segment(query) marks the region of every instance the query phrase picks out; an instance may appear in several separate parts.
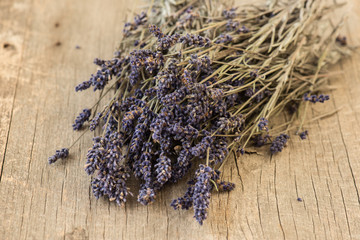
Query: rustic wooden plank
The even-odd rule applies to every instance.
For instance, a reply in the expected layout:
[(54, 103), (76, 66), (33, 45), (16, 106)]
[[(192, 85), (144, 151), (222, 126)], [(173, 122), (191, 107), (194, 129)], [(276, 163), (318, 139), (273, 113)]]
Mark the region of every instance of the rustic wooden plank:
[[(77, 83), (86, 79), (95, 68), (91, 63), (94, 57), (110, 57), (121, 35), (123, 15), (136, 4), (123, 0), (119, 1), (111, 0), (97, 1), (3, 0), (0, 4), (0, 84), (5, 87), (0, 89), (0, 162), (2, 172), (0, 186), (0, 239), (282, 239), (360, 239), (360, 201), (359, 197), (360, 177), (360, 130), (359, 126), (360, 112), (360, 57), (356, 55), (336, 67), (345, 73), (331, 80), (331, 84), (339, 87), (331, 92), (331, 103), (313, 106), (309, 118), (342, 106), (342, 110), (334, 116), (306, 125), (310, 134), (308, 139), (303, 141), (294, 136), (283, 153), (275, 156), (251, 154), (229, 162), (225, 169), (223, 178), (235, 182), (238, 187), (232, 192), (223, 194), (213, 193), (209, 218), (201, 228), (192, 217), (192, 211), (175, 211), (168, 205), (187, 188), (184, 181), (175, 186), (167, 186), (153, 205), (144, 208), (132, 198), (123, 209), (104, 200), (95, 200), (89, 189), (90, 178), (83, 171), (85, 151), (91, 144), (90, 137), (83, 139), (76, 147), (67, 163), (59, 163), (54, 166), (47, 166), (47, 158), (53, 150), (68, 144), (78, 136), (69, 130), (73, 119), (82, 108), (91, 105), (95, 101), (91, 92), (75, 94), (73, 90)], [(360, 2), (351, 0), (344, 11), (349, 17), (344, 32), (349, 36), (351, 44), (359, 44), (358, 26)], [(4, 43), (12, 44), (4, 49)], [(76, 44), (82, 49), (75, 49)]]

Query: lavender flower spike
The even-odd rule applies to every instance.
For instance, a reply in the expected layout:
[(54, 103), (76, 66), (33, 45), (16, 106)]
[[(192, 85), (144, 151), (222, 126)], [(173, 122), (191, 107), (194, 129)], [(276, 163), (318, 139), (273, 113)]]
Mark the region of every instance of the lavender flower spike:
[(270, 149), (271, 153), (274, 154), (278, 152), (281, 152), (282, 150), (285, 146), (287, 142), (287, 141), (290, 137), (286, 134), (281, 134), (280, 136), (276, 137), (274, 141), (272, 143)]
[(207, 210), (209, 206), (212, 186), (210, 180), (212, 177), (213, 173), (213, 169), (209, 167), (202, 164), (199, 167), (198, 171), (197, 169), (197, 175), (196, 182), (194, 188), (193, 198), (194, 216), (201, 226), (203, 222), (207, 217)]
[(56, 153), (52, 156), (48, 158), (48, 160), (49, 164), (53, 164), (54, 163), (59, 159), (64, 159), (68, 157), (69, 153), (69, 152), (68, 148), (63, 148), (60, 150), (56, 150)]
[(89, 109), (84, 109), (82, 113), (80, 113), (80, 115), (75, 119), (75, 123), (71, 126), (73, 126), (73, 130), (75, 131), (81, 129), (81, 128), (85, 122), (85, 121), (89, 120), (89, 118), (91, 114), (91, 110)]

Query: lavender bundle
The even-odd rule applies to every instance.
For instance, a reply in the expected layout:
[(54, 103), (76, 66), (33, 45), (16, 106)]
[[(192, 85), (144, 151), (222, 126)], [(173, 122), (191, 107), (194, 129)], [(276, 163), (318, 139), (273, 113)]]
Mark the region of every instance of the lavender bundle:
[[(125, 23), (123, 39), (112, 60), (94, 59), (99, 69), (91, 78), (75, 87), (76, 91), (83, 91), (91, 88), (95, 91), (101, 91), (100, 97), (95, 105), (89, 109), (84, 109), (76, 119), (72, 129), (81, 130), (87, 121), (88, 129), (98, 136), (92, 139), (94, 143), (88, 152), (85, 167), (86, 173), (93, 176), (91, 184), (95, 198), (105, 197), (121, 206), (125, 203), (128, 196), (132, 194), (127, 186), (128, 178), (133, 175), (141, 181), (137, 199), (144, 206), (155, 201), (156, 195), (166, 184), (175, 183), (184, 177), (189, 178), (188, 187), (184, 195), (174, 200), (170, 205), (175, 209), (194, 209), (194, 216), (201, 225), (206, 218), (212, 191), (231, 191), (236, 185), (220, 180), (221, 170), (229, 157), (235, 155), (239, 157), (251, 146), (257, 147), (268, 146), (270, 155), (281, 152), (289, 139), (289, 134), (295, 128), (303, 140), (309, 132), (302, 130), (308, 104), (329, 101), (329, 95), (317, 94), (329, 75), (326, 71), (326, 66), (337, 61), (348, 52), (348, 47), (336, 40), (339, 25), (322, 30), (326, 24), (322, 17), (334, 7), (325, 7), (321, 1), (309, 0), (298, 0), (284, 4), (280, 2), (267, 6), (251, 6), (243, 9), (225, 8), (219, 1), (202, 0), (198, 1), (154, 1), (147, 11), (135, 16), (134, 22)], [(290, 121), (273, 128), (269, 128), (269, 121), (274, 116), (287, 110), (292, 116)], [(68, 156), (69, 151), (66, 147), (49, 158), (49, 164)], [(97, 111), (100, 101), (110, 95), (110, 100), (101, 110)], [(301, 115), (299, 123), (295, 124), (296, 114)], [(192, 174), (192, 166), (197, 170)]]

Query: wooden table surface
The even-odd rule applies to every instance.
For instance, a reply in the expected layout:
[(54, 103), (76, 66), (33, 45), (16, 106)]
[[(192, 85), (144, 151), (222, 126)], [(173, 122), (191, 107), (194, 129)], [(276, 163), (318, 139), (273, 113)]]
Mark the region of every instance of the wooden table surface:
[[(60, 147), (69, 145), (79, 135), (70, 131), (73, 120), (83, 107), (89, 107), (96, 101), (92, 90), (76, 94), (74, 88), (76, 84), (87, 79), (96, 68), (91, 61), (96, 57), (110, 58), (121, 36), (125, 13), (130, 14), (136, 3), (123, 0), (0, 0), (0, 209), (0, 239), (283, 239), (360, 239), (360, 58), (358, 53), (333, 68), (344, 72), (329, 81), (335, 90), (328, 91), (332, 101), (322, 105), (316, 105), (310, 110), (309, 118), (342, 107), (341, 111), (331, 117), (308, 124), (309, 138), (303, 142), (295, 135), (281, 155), (246, 155), (227, 164), (223, 179), (235, 182), (238, 187), (232, 192), (223, 194), (213, 193), (208, 221), (201, 227), (193, 220), (193, 211), (175, 211), (169, 206), (172, 199), (180, 195), (186, 188), (185, 184), (166, 187), (153, 205), (144, 208), (132, 198), (123, 209), (105, 200), (96, 200), (92, 195), (89, 185), (90, 179), (83, 170), (87, 148), (91, 146), (90, 133), (76, 145), (66, 164), (60, 162), (51, 167), (47, 163), (47, 157)], [(342, 33), (347, 35), (351, 44), (360, 44), (360, 0), (350, 0), (341, 12), (348, 17)]]

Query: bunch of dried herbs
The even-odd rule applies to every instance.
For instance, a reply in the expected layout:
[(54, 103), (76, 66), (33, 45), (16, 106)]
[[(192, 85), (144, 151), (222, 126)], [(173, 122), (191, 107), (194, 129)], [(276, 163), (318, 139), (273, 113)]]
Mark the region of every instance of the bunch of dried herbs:
[[(324, 17), (337, 6), (325, 6), (322, 1), (302, 0), (272, 2), (266, 6), (250, 6), (243, 8), (226, 8), (219, 1), (203, 0), (197, 1), (153, 1), (145, 12), (135, 16), (134, 21), (125, 23), (122, 40), (112, 60), (95, 59), (94, 63), (100, 68), (88, 80), (76, 86), (76, 92), (91, 88), (102, 93), (95, 105), (82, 111), (75, 121), (72, 129), (80, 130), (87, 121), (89, 130), (94, 132), (93, 145), (88, 152), (84, 171), (93, 176), (91, 184), (95, 198), (106, 197), (122, 206), (131, 192), (127, 185), (128, 178), (133, 175), (141, 181), (137, 198), (141, 204), (146, 205), (154, 201), (158, 192), (167, 184), (176, 182), (185, 177), (189, 179), (186, 193), (170, 204), (175, 209), (194, 209), (194, 216), (201, 225), (206, 218), (212, 191), (231, 191), (235, 184), (219, 180), (221, 172), (229, 157), (240, 156), (250, 147), (268, 146), (270, 154), (275, 154), (285, 147), (291, 133), (299, 134), (303, 140), (308, 133), (303, 127), (308, 106), (313, 103), (324, 103), (330, 96), (319, 93), (320, 88), (330, 75), (325, 68), (349, 53), (349, 49), (338, 34), (341, 23), (333, 25)], [(286, 110), (291, 116), (291, 121), (269, 128), (269, 120)], [(68, 157), (68, 148), (64, 148), (48, 159), (51, 164), (58, 159)], [(99, 105), (105, 98), (109, 100), (102, 109)], [(191, 173), (192, 164), (196, 169), (195, 173)]]

